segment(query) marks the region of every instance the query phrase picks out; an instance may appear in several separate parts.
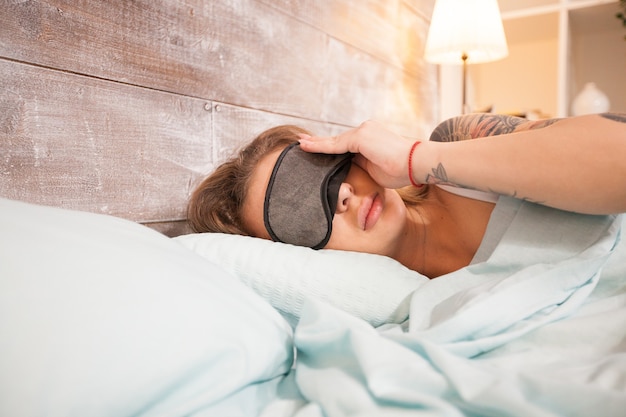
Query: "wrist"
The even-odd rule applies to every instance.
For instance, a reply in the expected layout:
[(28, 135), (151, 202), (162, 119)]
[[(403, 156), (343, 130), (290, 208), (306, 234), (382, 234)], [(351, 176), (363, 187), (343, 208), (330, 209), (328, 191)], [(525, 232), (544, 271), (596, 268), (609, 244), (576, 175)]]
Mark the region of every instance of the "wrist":
[(408, 172), (407, 172), (411, 185), (417, 188), (420, 188), (424, 186), (424, 184), (417, 180), (415, 174), (415, 166), (417, 165), (415, 159), (415, 154), (417, 149), (423, 142), (418, 140), (414, 142), (409, 151), (408, 158)]
[(428, 184), (441, 182), (441, 179), (437, 172), (443, 168), (440, 168), (440, 157), (439, 153), (441, 149), (440, 147), (441, 143), (427, 140), (426, 140), (414, 148), (411, 163), (411, 173), (413, 181), (417, 184)]

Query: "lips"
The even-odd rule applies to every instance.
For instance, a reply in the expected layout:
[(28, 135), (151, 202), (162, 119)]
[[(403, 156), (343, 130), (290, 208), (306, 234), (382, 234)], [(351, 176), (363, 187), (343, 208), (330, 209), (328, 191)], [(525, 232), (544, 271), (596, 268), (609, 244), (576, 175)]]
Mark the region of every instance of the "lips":
[(383, 203), (380, 195), (377, 193), (369, 197), (364, 198), (359, 208), (358, 215), (358, 221), (359, 227), (363, 230), (368, 230), (372, 228), (376, 223), (380, 217), (383, 207)]

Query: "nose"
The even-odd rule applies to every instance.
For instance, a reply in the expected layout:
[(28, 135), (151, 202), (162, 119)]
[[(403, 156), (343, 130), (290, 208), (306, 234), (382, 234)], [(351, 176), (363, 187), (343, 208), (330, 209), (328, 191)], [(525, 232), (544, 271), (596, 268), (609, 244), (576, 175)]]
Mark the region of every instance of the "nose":
[(348, 210), (351, 198), (353, 197), (354, 193), (353, 187), (349, 183), (343, 182), (339, 189), (338, 200), (336, 210), (336, 214), (341, 214)]

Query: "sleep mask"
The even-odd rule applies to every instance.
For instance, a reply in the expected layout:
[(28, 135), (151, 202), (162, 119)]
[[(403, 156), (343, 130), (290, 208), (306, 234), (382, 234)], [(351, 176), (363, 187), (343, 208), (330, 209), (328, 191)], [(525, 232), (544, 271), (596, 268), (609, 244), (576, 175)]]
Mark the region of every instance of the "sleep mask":
[(332, 223), (338, 200), (339, 188), (346, 177), (351, 166), (352, 154), (334, 155), (304, 152), (297, 143), (290, 145), (280, 154), (272, 172), (266, 192), (264, 204), (264, 224), (273, 241), (320, 249), (325, 246), (331, 235)]

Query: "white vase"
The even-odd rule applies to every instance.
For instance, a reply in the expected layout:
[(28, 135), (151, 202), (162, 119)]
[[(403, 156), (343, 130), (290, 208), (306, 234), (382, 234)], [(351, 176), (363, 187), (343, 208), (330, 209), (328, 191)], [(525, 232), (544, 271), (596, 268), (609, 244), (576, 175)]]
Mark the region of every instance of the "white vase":
[(572, 113), (576, 116), (586, 114), (590, 114), (601, 113), (609, 111), (610, 103), (607, 96), (600, 90), (597, 87), (593, 81), (585, 84), (583, 89), (575, 98), (572, 104)]

